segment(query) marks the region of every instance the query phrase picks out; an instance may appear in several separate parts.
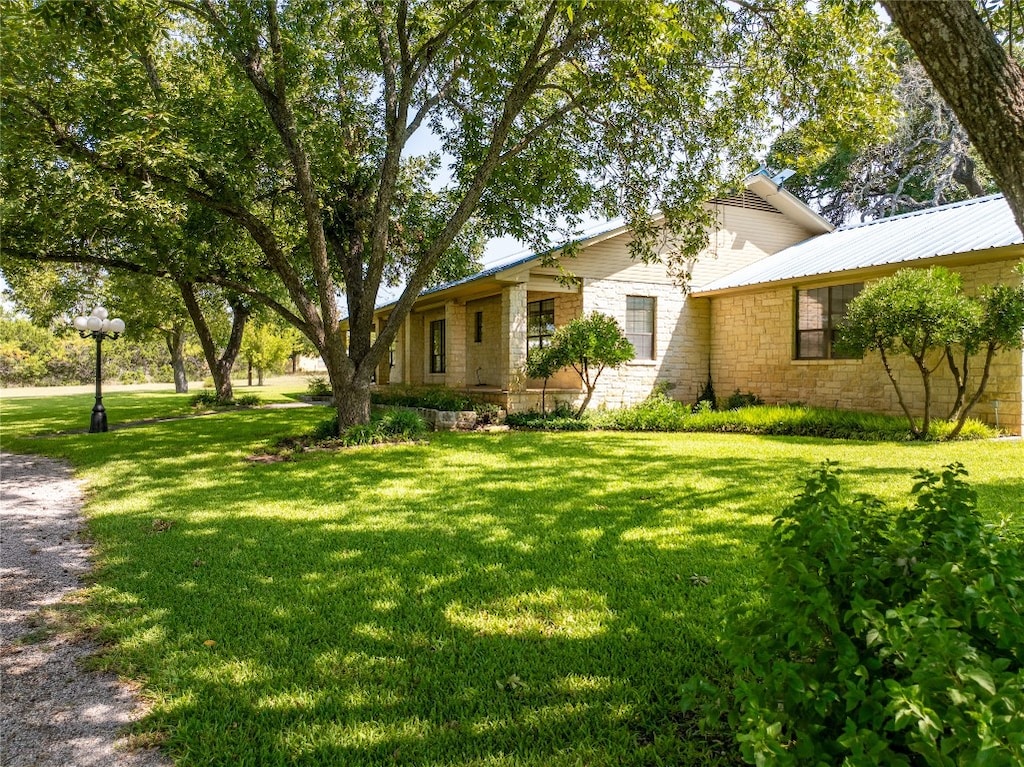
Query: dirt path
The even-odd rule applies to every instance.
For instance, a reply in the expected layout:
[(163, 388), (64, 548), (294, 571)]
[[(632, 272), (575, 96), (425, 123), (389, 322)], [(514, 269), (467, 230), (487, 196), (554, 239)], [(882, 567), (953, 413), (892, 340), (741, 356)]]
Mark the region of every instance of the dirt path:
[(97, 648), (77, 637), (50, 632), (45, 611), (80, 588), (80, 579), (89, 569), (89, 548), (82, 539), (81, 492), (67, 465), (41, 456), (0, 455), (0, 708), (0, 763), (9, 767), (167, 767), (172, 763), (154, 750), (127, 750), (128, 740), (120, 736), (125, 727), (145, 712), (129, 688), (111, 675), (84, 671), (82, 662)]

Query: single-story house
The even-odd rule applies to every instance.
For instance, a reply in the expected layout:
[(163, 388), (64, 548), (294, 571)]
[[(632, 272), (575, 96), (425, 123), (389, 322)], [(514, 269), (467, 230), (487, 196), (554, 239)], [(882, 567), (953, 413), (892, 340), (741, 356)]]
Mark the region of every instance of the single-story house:
[[(625, 227), (609, 228), (576, 243), (576, 255), (564, 264), (578, 279), (569, 284), (538, 254), (494, 266), (468, 278), (424, 292), (414, 306), (377, 378), (378, 385), (442, 385), (471, 392), (515, 411), (537, 406), (541, 382), (525, 380), (523, 369), (528, 348), (546, 344), (556, 327), (595, 310), (616, 317), (636, 349), (636, 359), (602, 374), (592, 406), (618, 407), (642, 401), (658, 386), (666, 386), (677, 400), (693, 401), (710, 376), (719, 394), (750, 390), (768, 402), (790, 402), (898, 414), (902, 413), (876, 354), (858, 360), (837, 358), (832, 349), (832, 334), (846, 303), (864, 283), (908, 266), (943, 265), (962, 274), (968, 292), (981, 285), (1021, 280), (1012, 268), (1024, 258), (1024, 240), (1001, 194), (836, 229), (762, 171), (747, 177), (743, 193), (708, 203), (718, 223), (707, 248), (693, 265), (688, 292), (682, 289), (662, 264), (636, 261), (629, 254), (630, 231)], [(972, 414), (1015, 434), (1022, 432), (1023, 354), (1018, 349), (998, 355), (985, 396)], [(579, 376), (567, 369), (548, 382), (548, 400), (572, 402), (580, 396)], [(937, 414), (952, 403), (952, 378), (943, 365), (933, 388)], [(912, 399), (919, 381), (908, 366), (903, 376)], [(378, 309), (377, 323), (384, 324), (391, 305)]]

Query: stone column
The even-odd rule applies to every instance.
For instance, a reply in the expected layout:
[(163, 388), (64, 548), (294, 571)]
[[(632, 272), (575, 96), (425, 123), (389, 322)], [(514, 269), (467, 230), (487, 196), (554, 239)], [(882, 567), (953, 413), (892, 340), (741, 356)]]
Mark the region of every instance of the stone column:
[(501, 346), (502, 350), (501, 367), (501, 386), (511, 392), (523, 391), (526, 381), (523, 371), (526, 362), (527, 344), (527, 283), (517, 283), (504, 288), (501, 295)]
[(413, 341), (411, 312), (406, 317), (400, 330), (398, 335), (400, 340), (396, 362), (399, 372), (397, 378), (398, 382), (408, 385), (412, 383), (411, 374), (412, 369), (411, 364), (412, 345)]
[(461, 301), (450, 301), (445, 306), (445, 385), (450, 388), (459, 389), (466, 387), (466, 316), (465, 303)]

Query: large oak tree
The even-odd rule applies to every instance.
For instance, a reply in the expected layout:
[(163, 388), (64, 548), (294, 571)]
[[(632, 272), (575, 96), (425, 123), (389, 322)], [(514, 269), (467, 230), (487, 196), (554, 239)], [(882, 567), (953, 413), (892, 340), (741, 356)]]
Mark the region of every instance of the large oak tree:
[[(84, 0), (78, 3), (24, 3), (4, 21), (3, 139), (23, 167), (125, 186), (170, 219), (178, 206), (201, 206), (243, 231), (259, 251), (258, 262), (208, 259), (193, 253), (181, 264), (190, 278), (231, 287), (272, 308), (308, 338), (327, 365), (341, 426), (368, 419), (370, 380), (423, 287), (477, 252), (482, 236), (511, 235), (542, 248), (552, 230), (567, 232), (586, 215), (625, 215), (634, 226), (638, 256), (666, 242), (651, 213), (663, 209), (680, 259), (697, 252), (709, 223), (700, 206), (726, 176), (748, 168), (751, 153), (777, 120), (813, 116), (857, 128), (857, 115), (876, 104), (887, 73), (871, 49), (877, 23), (867, 13), (841, 13), (837, 3), (822, 3), (817, 18), (797, 0), (769, 0), (764, 3), (554, 0), (449, 3), (432, 0), (308, 0), (248, 2), (237, 0)], [(374, 305), (387, 282), (405, 286), (384, 327), (372, 334)], [(442, 152), (412, 154), (409, 143), (426, 132)]]
[[(882, 0), (882, 4), (901, 33), (911, 46), (938, 90), (954, 111), (1008, 201), (1020, 228), (1024, 233), (1024, 68), (979, 13), (976, 4), (970, 0)], [(1004, 34), (1014, 34), (1017, 28), (1010, 22)]]

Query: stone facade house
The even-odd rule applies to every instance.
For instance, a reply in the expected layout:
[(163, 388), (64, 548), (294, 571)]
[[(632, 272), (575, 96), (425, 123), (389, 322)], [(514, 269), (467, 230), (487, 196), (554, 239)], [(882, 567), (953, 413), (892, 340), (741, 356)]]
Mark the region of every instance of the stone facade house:
[[(566, 285), (539, 254), (497, 265), (466, 279), (430, 290), (418, 298), (376, 380), (379, 385), (442, 385), (470, 392), (515, 411), (538, 406), (541, 382), (524, 379), (523, 369), (528, 348), (544, 344), (556, 327), (593, 310), (615, 317), (637, 349), (637, 357), (620, 368), (603, 372), (591, 407), (619, 407), (641, 401), (660, 385), (678, 399), (693, 402), (710, 373), (717, 392), (752, 391), (769, 402), (788, 402), (895, 413), (901, 412), (878, 358), (836, 359), (831, 351), (831, 333), (845, 303), (865, 281), (889, 274), (902, 266), (943, 264), (962, 273), (969, 291), (984, 283), (1020, 279), (1012, 267), (1024, 257), (1024, 242), (1001, 195), (837, 230), (761, 172), (748, 178), (742, 194), (708, 203), (718, 223), (705, 252), (694, 262), (689, 292), (682, 290), (662, 264), (637, 262), (629, 254), (630, 231), (623, 226), (606, 230), (576, 243), (576, 255), (563, 264), (578, 279)], [(1022, 353), (1006, 352), (999, 356), (988, 391), (974, 414), (1015, 434), (1022, 432)], [(569, 369), (548, 381), (548, 401), (574, 402), (581, 396), (579, 378)], [(936, 413), (951, 395), (940, 384)], [(391, 306), (379, 308), (376, 321), (382, 326)]]

